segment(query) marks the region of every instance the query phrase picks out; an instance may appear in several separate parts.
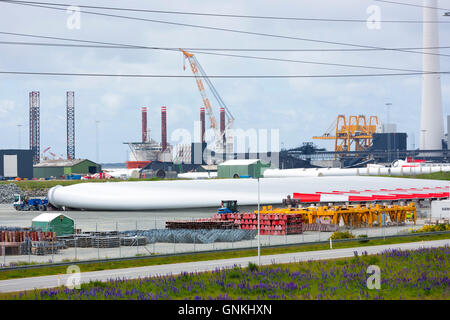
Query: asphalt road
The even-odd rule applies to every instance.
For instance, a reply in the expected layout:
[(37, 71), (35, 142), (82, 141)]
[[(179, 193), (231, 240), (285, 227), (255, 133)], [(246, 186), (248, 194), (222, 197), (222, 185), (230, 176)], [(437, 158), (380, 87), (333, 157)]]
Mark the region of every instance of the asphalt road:
[[(248, 257), (229, 259), (193, 262), (151, 266), (98, 271), (81, 273), (79, 275), (73, 274), (56, 275), (25, 278), (6, 280), (0, 281), (0, 292), (12, 292), (37, 289), (51, 288), (66, 284), (69, 278), (79, 277), (81, 283), (86, 283), (92, 281), (104, 281), (118, 278), (133, 279), (160, 275), (179, 274), (183, 272), (201, 272), (230, 267), (237, 265), (245, 267), (251, 262), (258, 263), (258, 256)], [(302, 261), (353, 257), (356, 250), (360, 255), (364, 252), (371, 254), (379, 253), (387, 249), (416, 249), (424, 247), (437, 247), (450, 245), (450, 239), (443, 240), (374, 246), (316, 251), (261, 256), (261, 264), (266, 265), (277, 263), (288, 263)]]

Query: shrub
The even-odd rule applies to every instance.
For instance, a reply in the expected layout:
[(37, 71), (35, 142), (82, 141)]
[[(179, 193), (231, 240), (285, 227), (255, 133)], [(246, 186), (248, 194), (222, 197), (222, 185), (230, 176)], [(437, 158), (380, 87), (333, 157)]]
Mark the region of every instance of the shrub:
[[(232, 279), (236, 279), (241, 277), (241, 271), (239, 267), (233, 267), (233, 269), (228, 272), (228, 278)], [(250, 269), (250, 265), (249, 263), (249, 267)]]
[(432, 232), (446, 231), (450, 231), (450, 225), (448, 224), (439, 224), (437, 225), (426, 225), (419, 229), (415, 230), (412, 231), (412, 233)]
[(360, 243), (364, 243), (369, 242), (368, 236), (364, 234), (362, 234), (357, 237), (362, 240), (359, 240)]
[(249, 271), (253, 272), (254, 271), (258, 271), (258, 265), (254, 263), (250, 262), (249, 261), (248, 267)]
[(341, 239), (351, 239), (356, 237), (351, 233), (348, 231), (343, 232), (337, 231), (331, 235), (330, 239), (334, 240)]

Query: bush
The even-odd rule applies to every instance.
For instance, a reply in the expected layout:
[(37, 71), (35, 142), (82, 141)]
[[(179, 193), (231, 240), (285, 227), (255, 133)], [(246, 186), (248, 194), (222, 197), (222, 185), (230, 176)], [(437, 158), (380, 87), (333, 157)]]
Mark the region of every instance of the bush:
[(363, 243), (369, 242), (368, 236), (364, 234), (362, 234), (357, 237), (362, 240), (358, 241), (361, 243)]
[(417, 230), (413, 230), (412, 233), (432, 232), (446, 231), (450, 231), (450, 225), (448, 224), (439, 224), (437, 225), (426, 225), (421, 228)]
[[(229, 271), (227, 275), (229, 277), (227, 278), (233, 279), (237, 279), (241, 277), (241, 271), (239, 267), (233, 267), (233, 269)], [(250, 269), (250, 264), (249, 267)]]
[(258, 271), (258, 265), (254, 263), (250, 262), (249, 261), (248, 267), (249, 271), (253, 272), (254, 271)]
[(330, 239), (334, 240), (341, 239), (350, 239), (355, 238), (355, 235), (354, 235), (348, 231), (343, 232), (337, 231), (331, 235)]

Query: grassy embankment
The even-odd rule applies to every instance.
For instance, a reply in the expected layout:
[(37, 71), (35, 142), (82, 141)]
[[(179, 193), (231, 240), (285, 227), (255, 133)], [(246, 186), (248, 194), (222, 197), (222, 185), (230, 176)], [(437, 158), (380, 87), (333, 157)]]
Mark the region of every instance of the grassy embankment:
[[(71, 290), (64, 287), (4, 295), (4, 299), (80, 300), (191, 299), (250, 299), (254, 300), (275, 299), (299, 299), (310, 300), (337, 299), (346, 300), (413, 299), (418, 300), (433, 299), (450, 300), (450, 285), (448, 275), (450, 267), (450, 247), (413, 250), (409, 251), (394, 250), (375, 255), (356, 255), (352, 258), (305, 262), (259, 267), (251, 263), (247, 268), (237, 267), (210, 272), (163, 276), (133, 280), (116, 280), (105, 282), (93, 282), (81, 285), (80, 289)], [(376, 288), (376, 282), (368, 278), (374, 273), (368, 271), (368, 266), (378, 266), (380, 273), (380, 287)]]
[[(81, 183), (88, 183), (111, 182), (122, 182), (125, 180), (119, 179), (98, 180), (92, 179), (94, 180), (44, 180), (46, 181), (38, 180), (33, 180), (11, 181), (0, 181), (0, 184), (13, 183), (18, 185), (22, 190), (27, 191), (38, 189), (49, 188), (53, 187), (57, 185), (66, 186)], [(435, 173), (427, 174), (408, 176), (385, 176), (385, 177), (408, 178), (422, 179), (443, 180), (450, 180), (450, 172), (439, 172)], [(131, 178), (125, 181), (149, 181), (172, 180), (186, 180), (184, 179), (167, 179), (155, 178), (141, 179)]]
[(81, 180), (32, 180), (10, 181), (0, 181), (0, 185), (3, 184), (14, 183), (24, 191), (28, 191), (38, 189), (50, 188), (59, 185), (63, 186), (67, 186), (82, 183), (89, 183), (112, 182), (135, 181), (159, 181), (163, 179), (159, 178), (155, 178), (141, 179), (131, 178), (127, 180), (117, 179), (103, 179)]
[[(257, 249), (243, 249), (245, 250), (223, 251), (219, 251), (212, 253), (200, 253), (160, 257), (156, 256), (153, 257), (122, 261), (115, 261), (100, 263), (93, 263), (79, 264), (81, 272), (85, 272), (114, 269), (178, 263), (224, 259), (257, 256)], [(430, 235), (425, 235), (415, 234), (408, 237), (390, 238), (375, 240), (354, 239), (354, 241), (342, 242), (333, 242), (333, 249), (368, 246), (405, 243), (446, 239), (450, 239), (450, 234)], [(52, 266), (50, 265), (37, 268), (33, 268), (20, 270), (0, 271), (0, 280), (19, 278), (40, 276), (66, 273), (67, 266)], [(326, 250), (330, 249), (329, 244), (307, 244), (273, 248), (261, 248), (261, 255), (267, 255), (309, 251)], [(24, 262), (21, 264), (25, 265), (28, 263)]]
[(445, 180), (450, 181), (450, 172), (435, 172), (437, 173), (422, 174), (418, 175), (398, 176), (384, 176), (387, 177), (406, 178), (421, 179), (440, 180)]

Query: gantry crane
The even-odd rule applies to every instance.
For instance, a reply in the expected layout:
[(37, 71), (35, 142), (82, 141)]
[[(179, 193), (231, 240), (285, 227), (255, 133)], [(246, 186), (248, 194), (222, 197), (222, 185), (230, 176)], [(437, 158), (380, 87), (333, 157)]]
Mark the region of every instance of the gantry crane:
[(324, 140), (335, 140), (335, 152), (352, 151), (360, 151), (367, 150), (372, 144), (372, 138), (378, 127), (378, 116), (370, 116), (368, 121), (364, 115), (354, 116), (349, 116), (348, 121), (344, 115), (338, 115), (336, 119), (322, 136), (314, 136), (313, 139)]
[[(183, 53), (185, 59), (188, 59), (192, 71), (196, 79), (197, 86), (199, 90), (207, 113), (210, 121), (210, 126), (213, 130), (215, 135), (215, 151), (219, 153), (229, 152), (233, 152), (233, 137), (226, 137), (227, 132), (229, 133), (234, 121), (234, 118), (222, 99), (209, 78), (194, 55), (182, 49), (179, 50)], [(223, 133), (218, 126), (217, 121), (214, 115), (211, 104), (206, 93), (203, 83), (203, 79), (205, 81), (218, 103), (220, 107), (224, 108), (227, 120), (225, 126)]]

